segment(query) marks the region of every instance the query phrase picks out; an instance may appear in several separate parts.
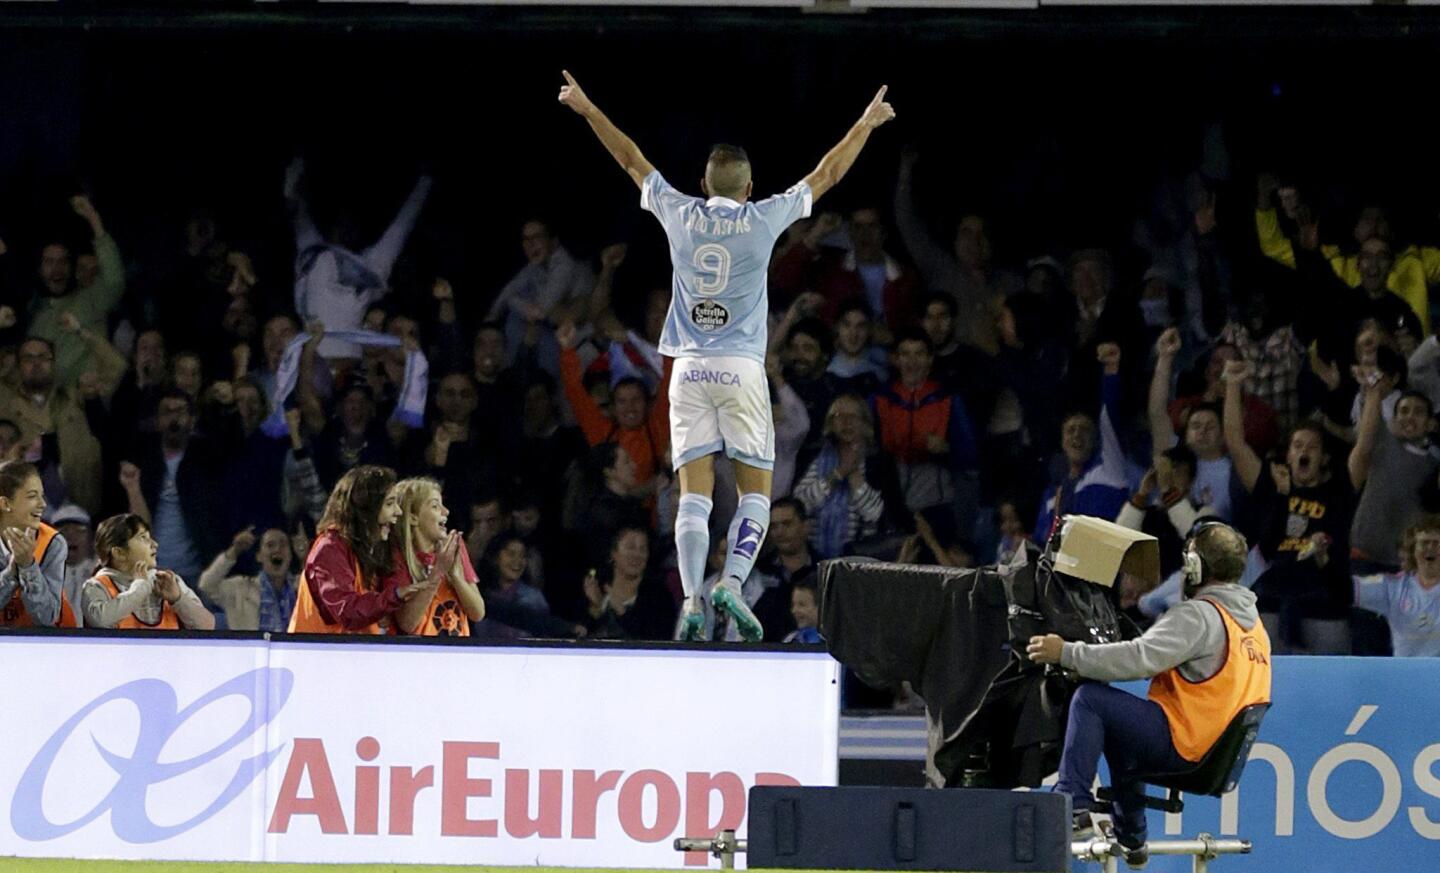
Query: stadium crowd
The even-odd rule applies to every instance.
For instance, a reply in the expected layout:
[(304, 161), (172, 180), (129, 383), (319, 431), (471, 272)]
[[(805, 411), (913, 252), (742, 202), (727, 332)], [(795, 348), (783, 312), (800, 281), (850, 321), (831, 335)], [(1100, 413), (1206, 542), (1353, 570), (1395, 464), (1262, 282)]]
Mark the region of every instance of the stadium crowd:
[[(433, 185), (423, 176), (376, 239), (313, 219), (304, 164), (297, 160), (267, 197), (284, 202), (294, 230), (292, 250), (256, 253), (232, 243), (224, 219), (199, 209), (173, 234), (177, 247), (167, 262), (127, 262), (124, 229), (106, 225), (100, 203), (75, 195), (67, 221), (0, 244), (0, 583), (1, 623), (251, 630), (342, 629), (468, 635), (477, 642), (548, 636), (671, 640), (681, 597), (672, 538), (678, 493), (668, 448), (667, 363), (655, 350), (670, 290), (637, 284), (626, 244), (572, 253), (545, 219), (518, 223), (520, 267), (502, 289), (465, 288), (415, 267), (397, 271)], [(1143, 626), (1179, 599), (1179, 544), (1200, 517), (1234, 522), (1253, 544), (1245, 574), (1283, 652), (1440, 655), (1440, 515), (1440, 459), (1434, 411), (1440, 402), (1440, 341), (1431, 325), (1429, 286), (1440, 281), (1440, 251), (1399, 237), (1383, 204), (1331, 202), (1332, 191), (1262, 175), (1243, 209), (1216, 209), (1246, 186), (1200, 169), (1158, 187), (1126, 246), (1031, 252), (1025, 261), (999, 262), (985, 215), (951, 214), (940, 234), (925, 217), (954, 194), (924, 184), (924, 162), (905, 152), (892, 196), (798, 222), (772, 255), (768, 373), (776, 424), (774, 499), (764, 556), (743, 588), (771, 640), (817, 641), (815, 562), (846, 553), (957, 567), (1008, 561), (1068, 512), (1109, 518), (1159, 536), (1166, 583), (1150, 592), (1122, 579), (1120, 604)], [(713, 519), (731, 518), (735, 487), (720, 462)], [(64, 579), (61, 610), (35, 607), (44, 577)], [(710, 570), (724, 565), (725, 530), (715, 530)], [(255, 266), (287, 259), (294, 270), (267, 276)], [(1264, 261), (1239, 280), (1236, 261)], [(1245, 216), (1244, 228), (1222, 227), (1221, 216)], [(311, 592), (297, 583), (309, 557)]]

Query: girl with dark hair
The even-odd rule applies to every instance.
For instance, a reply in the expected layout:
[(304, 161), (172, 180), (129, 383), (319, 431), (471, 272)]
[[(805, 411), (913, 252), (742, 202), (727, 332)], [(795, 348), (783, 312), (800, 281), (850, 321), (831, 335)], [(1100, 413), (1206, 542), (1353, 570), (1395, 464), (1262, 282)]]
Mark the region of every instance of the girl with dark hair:
[(306, 559), (297, 594), (296, 605), (288, 630), (292, 633), (382, 633), (381, 621), (387, 621), (403, 601), (418, 594), (424, 581), (401, 587), (383, 585), (393, 568), (393, 554), (387, 539), (401, 512), (392, 469), (363, 464), (346, 472), (334, 487), (317, 528), (318, 533)]
[(84, 585), (80, 594), (86, 627), (146, 630), (214, 630), (215, 620), (196, 595), (177, 574), (156, 567), (157, 544), (148, 525), (138, 514), (123, 514), (103, 520), (97, 529), (95, 549), (101, 568)]
[(62, 591), (68, 549), (65, 541), (54, 528), (40, 521), (46, 506), (44, 488), (37, 467), (24, 461), (12, 460), (0, 464), (0, 569), (0, 627), (58, 626), (77, 627), (77, 621), (71, 605), (64, 597)]
[(615, 533), (610, 550), (608, 570), (603, 578), (592, 569), (582, 583), (588, 605), (587, 628), (590, 637), (648, 640), (668, 640), (674, 637), (677, 615), (677, 603), (661, 582), (650, 571), (650, 535), (646, 527), (625, 527)]
[(528, 546), (523, 536), (513, 530), (506, 530), (494, 537), (488, 545), (482, 562), (486, 611), (484, 620), (472, 625), (472, 638), (479, 642), (509, 641), (529, 636), (566, 638), (585, 635), (585, 628), (553, 615), (547, 597), (530, 581)]

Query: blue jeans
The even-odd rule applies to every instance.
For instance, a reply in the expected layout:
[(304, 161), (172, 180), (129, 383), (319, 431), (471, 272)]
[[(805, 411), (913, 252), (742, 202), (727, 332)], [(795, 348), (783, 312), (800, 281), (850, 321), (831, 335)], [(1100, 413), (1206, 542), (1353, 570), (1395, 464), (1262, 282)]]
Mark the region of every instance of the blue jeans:
[(1131, 846), (1146, 840), (1144, 784), (1135, 779), (1135, 774), (1182, 771), (1196, 766), (1182, 758), (1174, 749), (1166, 716), (1158, 704), (1104, 684), (1088, 682), (1081, 685), (1071, 699), (1057, 789), (1070, 795), (1075, 811), (1094, 809), (1098, 806), (1091, 792), (1102, 751), (1109, 766), (1114, 803), (1113, 816), (1118, 839)]

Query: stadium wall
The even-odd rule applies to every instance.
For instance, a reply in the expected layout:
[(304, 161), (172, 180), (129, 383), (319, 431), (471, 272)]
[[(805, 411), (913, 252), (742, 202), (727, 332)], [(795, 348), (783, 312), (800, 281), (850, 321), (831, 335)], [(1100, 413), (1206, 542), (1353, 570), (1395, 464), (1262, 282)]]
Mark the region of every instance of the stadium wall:
[(674, 867), (682, 860), (670, 847), (673, 837), (744, 826), (747, 791), (753, 784), (836, 784), (838, 711), (837, 665), (822, 652), (572, 646), (498, 649), (353, 642), (343, 644), (243, 639), (6, 636), (0, 643), (8, 694), (0, 716), (0, 855), (88, 858)]

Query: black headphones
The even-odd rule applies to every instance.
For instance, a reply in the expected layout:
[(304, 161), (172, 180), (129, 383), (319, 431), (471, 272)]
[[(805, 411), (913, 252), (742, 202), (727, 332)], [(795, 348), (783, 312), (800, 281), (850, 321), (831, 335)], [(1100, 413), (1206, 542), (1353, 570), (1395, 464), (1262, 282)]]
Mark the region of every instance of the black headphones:
[(1225, 522), (1215, 519), (1200, 519), (1193, 525), (1186, 541), (1183, 560), (1184, 589), (1191, 592), (1209, 582), (1209, 570), (1208, 563), (1196, 547), (1196, 540), (1204, 531), (1219, 527), (1228, 527)]

